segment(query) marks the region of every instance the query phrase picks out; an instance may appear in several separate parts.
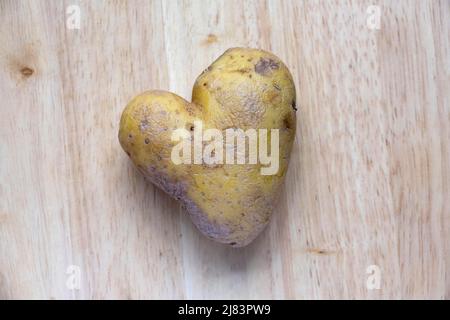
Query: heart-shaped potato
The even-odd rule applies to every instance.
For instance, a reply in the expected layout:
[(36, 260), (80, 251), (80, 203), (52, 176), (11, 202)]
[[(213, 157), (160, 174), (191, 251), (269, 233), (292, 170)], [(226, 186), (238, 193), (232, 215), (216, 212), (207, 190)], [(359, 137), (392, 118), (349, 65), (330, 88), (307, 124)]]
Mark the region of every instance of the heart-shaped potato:
[[(292, 77), (286, 66), (273, 54), (260, 50), (244, 48), (234, 48), (228, 50), (204, 71), (195, 81), (191, 103), (170, 92), (158, 91), (147, 91), (136, 97), (125, 107), (120, 122), (119, 139), (123, 148), (138, 168), (150, 181), (181, 202), (199, 230), (211, 239), (237, 247), (247, 245), (264, 229), (270, 218), (286, 172), (296, 129), (295, 89)], [(195, 147), (189, 149), (192, 153), (192, 163), (174, 161), (173, 152), (181, 142), (174, 140), (174, 132), (185, 131), (189, 136), (182, 141), (193, 142), (197, 138), (201, 139), (206, 129), (215, 129), (225, 137), (227, 131), (241, 129), (246, 133), (249, 128), (262, 133), (267, 128), (267, 142), (258, 135), (257, 153), (260, 157), (256, 164), (249, 161), (251, 148), (249, 140), (244, 145), (244, 164), (226, 161), (225, 155), (222, 163), (207, 163), (203, 158), (195, 162)], [(272, 157), (271, 172), (266, 158), (262, 162), (261, 149), (267, 144)], [(224, 153), (241, 149), (234, 145), (224, 138)], [(202, 141), (199, 145), (206, 150), (208, 142)], [(278, 144), (269, 144), (278, 137)]]

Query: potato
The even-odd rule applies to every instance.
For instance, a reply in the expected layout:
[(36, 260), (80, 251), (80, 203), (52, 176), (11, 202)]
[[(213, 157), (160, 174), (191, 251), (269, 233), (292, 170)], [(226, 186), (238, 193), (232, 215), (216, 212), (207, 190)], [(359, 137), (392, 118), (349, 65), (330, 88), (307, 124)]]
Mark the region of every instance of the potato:
[[(147, 91), (134, 98), (125, 108), (120, 121), (119, 140), (123, 148), (145, 177), (176, 199), (180, 201), (196, 226), (203, 234), (216, 241), (236, 247), (246, 246), (265, 228), (272, 214), (287, 169), (296, 130), (296, 100), (293, 79), (288, 69), (275, 55), (261, 50), (244, 48), (233, 48), (228, 50), (207, 68), (197, 79), (194, 85), (191, 103), (170, 92), (158, 91)], [(242, 150), (236, 141), (226, 139), (226, 133), (238, 129), (247, 132), (256, 132), (258, 143), (256, 147), (257, 163), (250, 163), (252, 152), (249, 139)], [(268, 162), (261, 155), (262, 146), (268, 145), (272, 159), (270, 169)], [(208, 129), (215, 129), (216, 138), (205, 142), (200, 140)], [(182, 150), (183, 162), (178, 164), (173, 156), (175, 148)], [(210, 159), (202, 157), (196, 163), (195, 142), (203, 151), (200, 156), (209, 155)], [(174, 140), (174, 132), (180, 132), (186, 135), (184, 140)], [(227, 152), (236, 152), (234, 162), (227, 161)], [(262, 129), (267, 129), (267, 144), (261, 137)], [(213, 141), (224, 149), (210, 147)], [(183, 150), (179, 144), (183, 141), (188, 147)], [(223, 133), (223, 141), (219, 141), (218, 133)], [(238, 155), (242, 156), (241, 163), (237, 163)], [(222, 151), (223, 162), (219, 162)]]

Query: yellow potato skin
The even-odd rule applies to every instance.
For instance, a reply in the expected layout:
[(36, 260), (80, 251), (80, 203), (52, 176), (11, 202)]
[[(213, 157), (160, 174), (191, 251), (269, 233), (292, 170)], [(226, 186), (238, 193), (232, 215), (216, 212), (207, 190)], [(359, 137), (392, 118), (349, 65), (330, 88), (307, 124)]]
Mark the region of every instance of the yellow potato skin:
[[(142, 173), (149, 179), (182, 203), (200, 231), (211, 239), (237, 247), (244, 246), (251, 242), (268, 223), (286, 172), (296, 129), (295, 100), (295, 89), (291, 74), (284, 64), (273, 54), (261, 50), (244, 48), (234, 48), (228, 50), (214, 62), (199, 76), (194, 84), (191, 103), (172, 93), (161, 91), (147, 91), (136, 97), (126, 107), (120, 120), (119, 140), (123, 148)], [(196, 120), (203, 121), (203, 129), (212, 128), (223, 130), (230, 128), (251, 129), (279, 129), (280, 156), (278, 173), (274, 175), (260, 175), (261, 164), (227, 164), (219, 165), (185, 164), (175, 165), (171, 160), (171, 150), (179, 142), (171, 142), (172, 131), (179, 128), (191, 129)]]

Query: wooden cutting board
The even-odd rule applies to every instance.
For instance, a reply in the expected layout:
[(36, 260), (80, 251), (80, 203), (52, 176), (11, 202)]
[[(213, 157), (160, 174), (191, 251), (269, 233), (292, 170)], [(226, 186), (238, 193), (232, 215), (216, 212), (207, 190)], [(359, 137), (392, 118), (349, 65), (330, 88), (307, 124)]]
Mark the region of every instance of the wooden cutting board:
[[(450, 298), (450, 1), (185, 1), (25, 1), (1, 0), (0, 13), (0, 298), (251, 298)], [(195, 77), (227, 48), (239, 46), (256, 47), (274, 52), (290, 67), (298, 90), (297, 135), (283, 195), (268, 229), (251, 245), (242, 249), (233, 249), (211, 242), (199, 234), (179, 205), (142, 178), (119, 146), (117, 135), (121, 110), (133, 96), (147, 89), (171, 90), (189, 99)]]

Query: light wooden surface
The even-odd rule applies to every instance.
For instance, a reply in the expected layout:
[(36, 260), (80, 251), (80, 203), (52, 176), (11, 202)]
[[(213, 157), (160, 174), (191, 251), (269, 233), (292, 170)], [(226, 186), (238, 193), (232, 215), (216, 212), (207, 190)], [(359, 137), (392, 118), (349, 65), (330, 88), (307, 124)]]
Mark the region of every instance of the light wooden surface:
[[(0, 1), (0, 298), (251, 298), (450, 298), (450, 1), (184, 1)], [(298, 94), (298, 133), (283, 195), (269, 227), (250, 247), (234, 250), (211, 242), (199, 234), (177, 203), (145, 181), (133, 167), (119, 145), (117, 135), (120, 114), (128, 100), (148, 88), (171, 90), (189, 99), (194, 78), (226, 49), (237, 45), (268, 49), (283, 59), (293, 72)], [(66, 7), (73, 4), (80, 5), (80, 30), (66, 29)], [(381, 11), (380, 30), (369, 28), (367, 6), (378, 5)], [(380, 290), (370, 290), (367, 285), (369, 265), (380, 267)], [(67, 285), (71, 264), (79, 267), (81, 278), (79, 290)]]

